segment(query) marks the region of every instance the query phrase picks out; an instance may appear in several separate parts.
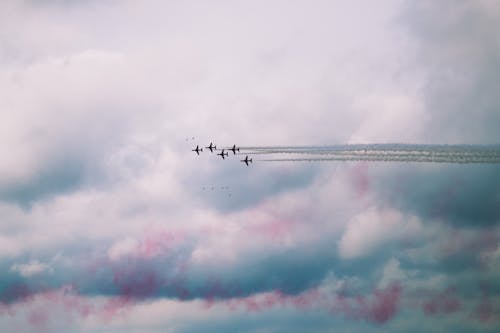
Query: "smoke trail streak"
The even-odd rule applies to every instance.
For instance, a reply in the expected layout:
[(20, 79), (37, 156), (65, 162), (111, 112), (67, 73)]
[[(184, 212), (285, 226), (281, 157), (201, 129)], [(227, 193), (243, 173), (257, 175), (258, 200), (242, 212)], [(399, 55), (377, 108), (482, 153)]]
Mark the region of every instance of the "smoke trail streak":
[(287, 158), (265, 159), (260, 159), (257, 161), (272, 162), (299, 162), (306, 161), (310, 162), (317, 161), (380, 161), (403, 162), (423, 162), (446, 163), (483, 163), (500, 164), (500, 157), (497, 157), (485, 155), (459, 155), (455, 154), (427, 155), (390, 154), (375, 154), (369, 155), (357, 154), (355, 155), (341, 155), (322, 158), (321, 157), (315, 158)]
[(317, 152), (336, 151), (365, 151), (369, 150), (374, 151), (435, 151), (452, 152), (450, 151), (463, 152), (467, 151), (471, 152), (486, 151), (500, 154), (500, 145), (433, 145), (411, 144), (354, 144), (350, 145), (341, 145), (319, 146), (270, 146), (240, 147), (240, 151), (259, 152), (271, 152), (275, 153), (280, 152), (300, 152), (313, 151)]
[(500, 152), (473, 152), (465, 151), (461, 152), (453, 151), (448, 152), (440, 151), (389, 151), (391, 150), (383, 151), (314, 151), (316, 150), (308, 151), (297, 151), (293, 150), (287, 151), (275, 151), (253, 152), (243, 152), (239, 155), (262, 155), (285, 154), (308, 155), (361, 155), (365, 156), (382, 154), (391, 155), (400, 155), (405, 154), (409, 156), (424, 155), (431, 155), (438, 156), (442, 155), (473, 156), (487, 156), (491, 157), (500, 158)]
[(349, 155), (358, 156), (372, 156), (385, 155), (389, 156), (393, 155), (402, 156), (446, 156), (469, 157), (477, 157), (479, 158), (483, 156), (490, 158), (500, 158), (500, 153), (492, 152), (462, 152), (418, 151), (334, 151), (301, 151), (303, 152), (295, 151), (274, 151), (270, 152), (253, 152), (241, 153), (248, 155), (272, 155), (283, 154), (306, 155), (317, 155), (321, 156), (328, 155), (338, 155), (351, 156)]
[[(239, 155), (272, 155), (287, 154), (295, 155), (294, 157), (261, 159), (257, 161), (274, 162), (301, 161), (388, 161), (411, 162), (459, 163), (490, 163), (495, 164), (500, 163), (500, 145), (429, 145), (407, 144), (354, 144), (352, 145), (310, 146), (272, 146), (250, 147), (240, 147)], [(310, 155), (305, 158), (304, 155)]]

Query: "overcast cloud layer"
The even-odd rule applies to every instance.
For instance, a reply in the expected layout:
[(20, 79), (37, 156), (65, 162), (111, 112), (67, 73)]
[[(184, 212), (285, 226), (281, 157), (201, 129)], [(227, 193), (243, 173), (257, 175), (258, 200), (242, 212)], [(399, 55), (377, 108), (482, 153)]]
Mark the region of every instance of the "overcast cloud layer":
[(235, 157), (222, 161), (205, 151), (199, 157), (190, 150), (197, 145), (242, 146), (365, 143), (500, 144), (500, 4), (494, 0), (402, 1), (150, 1), (6, 1), (0, 1), (0, 332), (332, 332), (423, 332), (497, 332), (500, 326), (500, 167), (496, 165), (451, 165), (369, 162), (242, 164)]

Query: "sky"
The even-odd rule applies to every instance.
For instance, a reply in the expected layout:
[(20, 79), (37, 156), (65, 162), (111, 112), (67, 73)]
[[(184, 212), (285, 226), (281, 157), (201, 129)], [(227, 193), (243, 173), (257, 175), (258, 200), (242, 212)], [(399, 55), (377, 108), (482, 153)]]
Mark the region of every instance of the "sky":
[(422, 144), (500, 144), (500, 4), (494, 0), (407, 0), (257, 1), (5, 0), (0, 2), (0, 305), (0, 332), (160, 333), (219, 332), (271, 333), (286, 332), (497, 332), (500, 324), (500, 165), (355, 161), (252, 163), (248, 168), (232, 155), (224, 161), (206, 150), (198, 156), (191, 151), (196, 145), (243, 146), (401, 143)]

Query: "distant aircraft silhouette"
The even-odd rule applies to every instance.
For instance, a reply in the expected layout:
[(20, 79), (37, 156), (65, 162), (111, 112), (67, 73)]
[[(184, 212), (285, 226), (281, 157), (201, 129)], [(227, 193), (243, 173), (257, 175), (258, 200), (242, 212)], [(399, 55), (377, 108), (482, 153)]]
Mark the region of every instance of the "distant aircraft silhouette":
[(216, 146), (215, 147), (212, 143), (212, 141), (208, 147), (204, 147), (207, 148), (212, 152), (217, 149)]
[(226, 158), (223, 156), (228, 156), (228, 155), (227, 151), (226, 153), (224, 153), (224, 149), (222, 149), (221, 153), (217, 154), (218, 155), (222, 157), (224, 159)]
[(252, 159), (249, 159), (248, 156), (248, 154), (244, 160), (239, 160), (242, 162), (244, 162), (248, 167), (250, 161), (251, 164), (252, 163)]
[(234, 156), (235, 155), (237, 150), (239, 153), (239, 150), (241, 149), (237, 148), (236, 147), (234, 144), (233, 147), (229, 149), (229, 150), (233, 152)]
[(199, 148), (198, 144), (195, 149), (192, 149), (192, 151), (195, 151), (199, 156), (199, 152), (204, 150), (202, 149), (204, 148)]

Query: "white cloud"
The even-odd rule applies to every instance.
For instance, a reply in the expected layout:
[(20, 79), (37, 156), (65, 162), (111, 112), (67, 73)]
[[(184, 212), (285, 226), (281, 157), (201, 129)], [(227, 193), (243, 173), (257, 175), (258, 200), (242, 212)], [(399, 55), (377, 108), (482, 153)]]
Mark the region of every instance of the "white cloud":
[(338, 245), (341, 257), (346, 259), (363, 257), (375, 252), (381, 247), (398, 239), (402, 239), (405, 235), (412, 235), (412, 237), (417, 237), (421, 228), (421, 224), (417, 217), (413, 216), (407, 216), (396, 210), (390, 209), (379, 209), (374, 206), (355, 216), (348, 222), (346, 229), (340, 239)]
[[(392, 19), (398, 12), (401, 1), (309, 1), (269, 1), (201, 3), (149, 1), (102, 1), (70, 3), (59, 1), (34, 5), (29, 2), (3, 1), (0, 5), (0, 92), (0, 156), (0, 201), (17, 185), (24, 184), (17, 196), (41, 192), (31, 186), (51, 171), (56, 181), (66, 168), (63, 162), (69, 160), (81, 168), (82, 180), (67, 191), (56, 191), (49, 181), (50, 200), (35, 199), (29, 209), (16, 209), (16, 203), (0, 205), (0, 258), (31, 253), (63, 252), (72, 245), (103, 252), (111, 261), (144, 252), (143, 240), (156, 231), (180, 230), (192, 238), (191, 265), (237, 265), (293, 250), (336, 243), (342, 259), (360, 258), (420, 235), (423, 227), (416, 217), (376, 204), (367, 173), (366, 195), (356, 197), (348, 173), (353, 164), (329, 164), (311, 168), (312, 180), (287, 189), (259, 192), (261, 185), (277, 175), (288, 181), (305, 165), (267, 165), (255, 163), (251, 168), (236, 168), (233, 160), (220, 163), (205, 154), (195, 159), (190, 150), (192, 144), (205, 144), (212, 140), (217, 144), (303, 144), (381, 141), (425, 141), (423, 126), (432, 120), (421, 95), (419, 70), (408, 65), (414, 61), (414, 49)], [(176, 331), (176, 324), (164, 325), (165, 321), (189, 321), (189, 314), (198, 303), (160, 300), (141, 304), (117, 323), (110, 324), (117, 332), (130, 325), (142, 332), (152, 324)], [(238, 207), (225, 196), (210, 193), (200, 196), (198, 186), (223, 182), (230, 178), (234, 197), (256, 197)], [(323, 283), (334, 292), (363, 285), (362, 278), (331, 275)], [(382, 269), (381, 286), (408, 275), (397, 259), (391, 258)], [(10, 266), (11, 270), (27, 277), (50, 271), (49, 265), (37, 260)], [(91, 318), (85, 321), (81, 330), (102, 331), (103, 323)], [(200, 311), (196, 316), (210, 318), (214, 311)], [(425, 278), (438, 286), (445, 279)], [(451, 126), (450, 122), (440, 122), (434, 127)], [(498, 249), (490, 255), (498, 263)], [(429, 259), (435, 248), (426, 249)]]
[(21, 250), (17, 240), (10, 237), (0, 236), (0, 254), (1, 254), (0, 258), (3, 257), (13, 256), (19, 254)]
[(395, 142), (411, 143), (420, 141), (423, 123), (427, 120), (428, 115), (424, 111), (421, 96), (412, 96), (406, 94), (391, 96), (387, 93), (379, 95), (373, 95), (363, 96), (356, 100), (354, 108), (359, 109), (365, 116), (362, 120), (358, 128), (354, 131), (349, 139), (349, 143)]
[(392, 283), (397, 282), (404, 282), (408, 278), (408, 274), (404, 271), (401, 268), (399, 260), (395, 258), (390, 258), (387, 262), (383, 268), (382, 272), (382, 276), (378, 284), (379, 288), (384, 288)]
[(29, 277), (40, 274), (47, 271), (50, 271), (50, 266), (44, 263), (42, 263), (37, 260), (33, 260), (25, 264), (15, 264), (10, 267), (10, 270), (14, 272), (18, 272), (21, 276), (25, 277)]
[(116, 242), (112, 245), (108, 251), (108, 256), (110, 260), (118, 260), (123, 257), (134, 254), (139, 246), (139, 242), (133, 238), (129, 237), (122, 240)]

